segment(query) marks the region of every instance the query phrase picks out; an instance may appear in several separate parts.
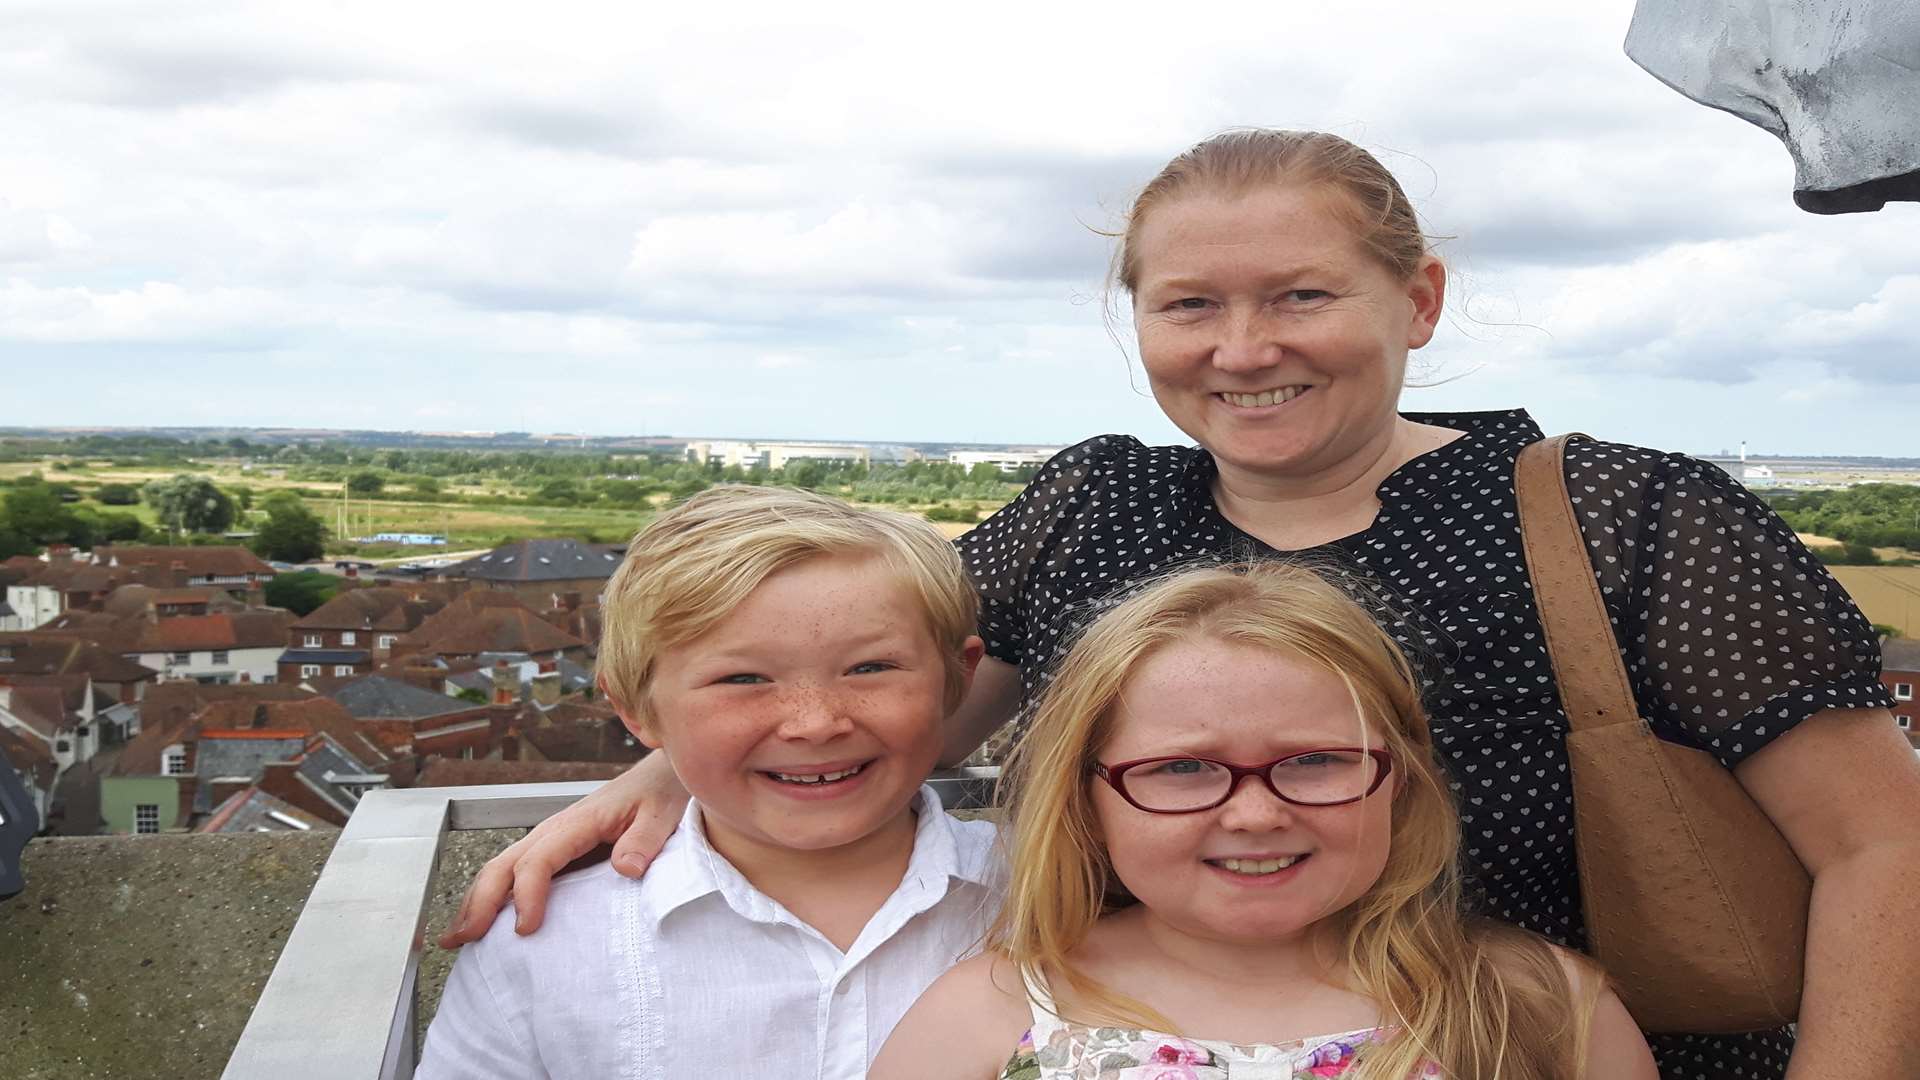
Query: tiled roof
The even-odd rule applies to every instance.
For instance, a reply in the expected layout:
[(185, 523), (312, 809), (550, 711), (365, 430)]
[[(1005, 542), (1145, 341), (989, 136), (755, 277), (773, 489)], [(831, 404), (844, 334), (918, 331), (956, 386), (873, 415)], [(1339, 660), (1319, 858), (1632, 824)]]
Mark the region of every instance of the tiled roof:
[(114, 589), (101, 603), (101, 611), (116, 616), (148, 615), (160, 606), (207, 605), (210, 610), (225, 610), (241, 606), (224, 590), (204, 587), (188, 589), (157, 588), (143, 584), (126, 584)]
[[(646, 755), (647, 749), (634, 740), (610, 709), (600, 712), (589, 706), (573, 706), (563, 703), (549, 712), (546, 726), (523, 726), (518, 735), (533, 749), (549, 761), (617, 763), (629, 764)], [(529, 705), (522, 709), (520, 716), (523, 725), (530, 714), (537, 715), (536, 707)], [(563, 710), (568, 714), (553, 716)]]
[(352, 681), (334, 690), (328, 695), (358, 719), (394, 718), (416, 720), (475, 709), (473, 704), (411, 685), (399, 680), (380, 675), (370, 675)]
[(170, 572), (179, 563), (187, 576), (233, 576), (252, 574), (271, 578), (275, 573), (274, 569), (244, 547), (234, 546), (175, 547), (169, 546), (116, 546), (97, 548), (92, 555), (97, 563), (124, 566), (146, 566)]
[(493, 652), (544, 653), (585, 647), (586, 643), (548, 623), (508, 592), (470, 591), (422, 624), (418, 629), (396, 642), (396, 651), (459, 655)]
[(158, 673), (84, 638), (90, 631), (57, 631), (35, 630), (0, 635), (0, 673), (45, 674), (85, 674), (96, 681), (107, 683), (137, 682), (157, 678)]
[(506, 544), (487, 553), (439, 570), (441, 577), (516, 583), (525, 582), (603, 580), (610, 577), (620, 564), (619, 556), (602, 547), (570, 539), (532, 539)]
[(31, 728), (50, 739), (56, 737), (61, 731), (72, 727), (65, 703), (65, 694), (59, 686), (16, 686), (12, 687), (7, 711)]
[(176, 652), (270, 648), (281, 646), (287, 640), (287, 628), (294, 618), (290, 613), (276, 609), (250, 609), (238, 612), (170, 617), (145, 624), (135, 646), (142, 652)]
[(406, 589), (390, 587), (366, 587), (343, 591), (293, 624), (296, 629), (372, 630), (405, 633), (418, 627), (429, 615), (445, 606), (445, 601), (433, 596), (416, 597)]
[(592, 781), (611, 779), (625, 772), (627, 765), (612, 763), (470, 760), (435, 757), (430, 759), (414, 786), (423, 787)]

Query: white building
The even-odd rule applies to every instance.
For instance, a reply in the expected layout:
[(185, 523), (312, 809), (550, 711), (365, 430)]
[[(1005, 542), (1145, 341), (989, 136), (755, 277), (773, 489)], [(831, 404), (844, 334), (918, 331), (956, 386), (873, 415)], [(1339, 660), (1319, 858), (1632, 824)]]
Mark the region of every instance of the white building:
[(778, 443), (735, 441), (699, 441), (688, 443), (685, 449), (686, 461), (703, 466), (716, 461), (724, 466), (736, 466), (746, 469), (783, 469), (790, 463), (805, 460), (870, 465), (871, 456), (869, 448), (858, 445), (818, 443)]
[(971, 468), (978, 464), (991, 464), (996, 466), (1004, 473), (1011, 473), (1021, 469), (1043, 465), (1064, 448), (1059, 447), (1024, 450), (953, 451), (948, 454), (948, 463)]

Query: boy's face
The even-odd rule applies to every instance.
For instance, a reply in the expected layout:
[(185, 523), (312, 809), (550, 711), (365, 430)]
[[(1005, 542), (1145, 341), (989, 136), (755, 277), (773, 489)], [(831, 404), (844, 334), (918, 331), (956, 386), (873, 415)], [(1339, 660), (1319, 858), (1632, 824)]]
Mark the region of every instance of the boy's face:
[[(736, 609), (703, 636), (661, 653), (651, 687), (653, 726), (648, 730), (627, 722), (649, 746), (664, 747), (685, 787), (701, 802), (708, 834), (718, 849), (737, 859), (753, 847), (819, 851), (853, 844), (901, 820), (915, 791), (933, 768), (941, 747), (947, 665), (929, 630), (923, 603), (877, 556), (853, 554), (811, 558), (768, 577)], [(969, 672), (982, 651), (977, 637), (965, 645)]]

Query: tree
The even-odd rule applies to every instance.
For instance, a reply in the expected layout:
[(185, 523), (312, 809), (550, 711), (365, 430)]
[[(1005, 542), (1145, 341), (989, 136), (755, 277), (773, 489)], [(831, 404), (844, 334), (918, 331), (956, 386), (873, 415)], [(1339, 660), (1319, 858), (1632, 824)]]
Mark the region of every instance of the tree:
[(42, 485), (17, 487), (6, 496), (0, 516), (0, 525), (37, 547), (64, 542), (83, 547), (90, 546), (92, 537), (86, 524), (49, 489)]
[(380, 494), (385, 486), (385, 478), (377, 472), (363, 471), (352, 474), (346, 482), (347, 490), (352, 494), (368, 496)]
[(968, 471), (968, 479), (976, 482), (993, 483), (1000, 483), (1003, 479), (1003, 473), (999, 465), (989, 462), (984, 461), (974, 464)]
[(818, 486), (825, 479), (826, 469), (820, 462), (809, 459), (802, 459), (789, 464), (782, 470), (785, 481), (793, 486), (810, 489)]
[(134, 514), (114, 511), (91, 513), (83, 509), (79, 512), (84, 520), (90, 520), (94, 542), (137, 543), (143, 536), (145, 529), (140, 519)]
[(104, 505), (136, 505), (140, 500), (140, 491), (131, 484), (119, 483), (106, 483), (95, 490), (94, 498)]
[(573, 481), (562, 478), (548, 481), (539, 488), (533, 496), (534, 500), (542, 503), (571, 505), (581, 501), (581, 493)]
[(269, 605), (286, 609), (300, 615), (307, 615), (335, 596), (342, 586), (344, 579), (315, 571), (301, 571), (277, 574), (269, 581), (264, 590), (265, 600)]
[(409, 484), (414, 495), (419, 498), (426, 499), (440, 496), (444, 488), (438, 479), (430, 476), (416, 476), (411, 479)]
[(223, 532), (234, 522), (235, 509), (232, 500), (206, 477), (179, 474), (169, 479), (152, 481), (143, 490), (143, 496), (163, 523), (176, 530), (199, 533)]
[(250, 545), (256, 553), (267, 559), (293, 563), (305, 562), (324, 555), (324, 543), (327, 530), (321, 520), (294, 497), (273, 497), (265, 502), (267, 519), (258, 529)]

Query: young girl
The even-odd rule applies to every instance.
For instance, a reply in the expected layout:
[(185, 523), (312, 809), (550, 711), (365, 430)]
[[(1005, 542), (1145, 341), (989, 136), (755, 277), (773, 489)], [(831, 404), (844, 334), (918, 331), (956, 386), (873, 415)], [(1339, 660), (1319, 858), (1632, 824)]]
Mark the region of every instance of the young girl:
[(876, 1080), (1168, 1080), (1345, 1077), (1349, 1080), (1657, 1078), (1645, 1040), (1597, 972), (1575, 956), (1513, 929), (1462, 919), (1457, 823), (1404, 655), (1359, 604), (1309, 570), (1274, 564), (1189, 571), (1166, 578), (1113, 608), (1077, 641), (1043, 694), (1012, 770), (1010, 895), (985, 952), (941, 977), (902, 1020), (868, 1074)]

